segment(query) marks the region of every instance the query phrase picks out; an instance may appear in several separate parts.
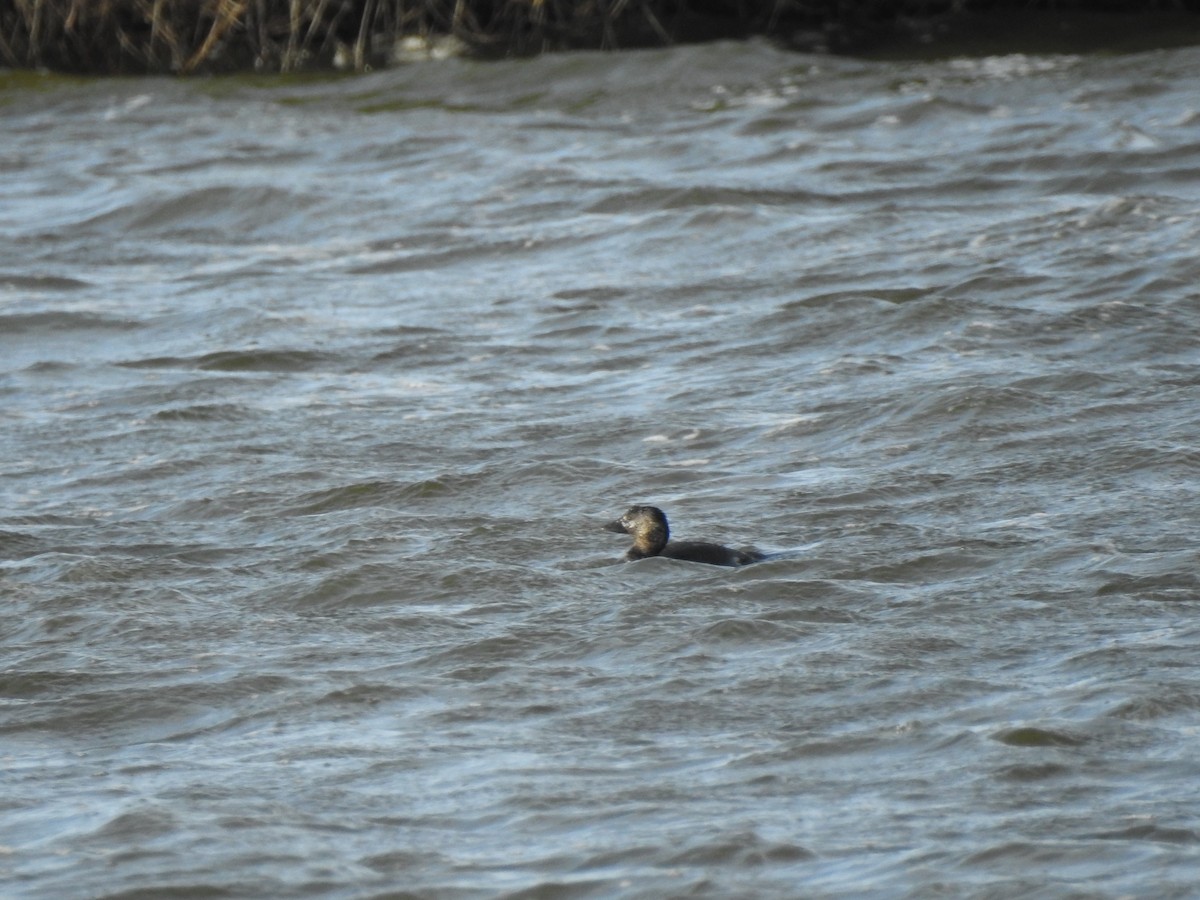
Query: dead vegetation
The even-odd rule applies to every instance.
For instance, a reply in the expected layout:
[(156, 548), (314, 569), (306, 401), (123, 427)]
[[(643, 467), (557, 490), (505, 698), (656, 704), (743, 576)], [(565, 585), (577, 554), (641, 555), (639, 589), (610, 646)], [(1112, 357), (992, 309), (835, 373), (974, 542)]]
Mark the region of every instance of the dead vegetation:
[(361, 71), (397, 60), (399, 50), (444, 49), (481, 55), (524, 55), (571, 48), (614, 49), (766, 34), (825, 49), (913, 21), (930, 22), (977, 11), (1018, 15), (1031, 10), (1183, 14), (1200, 10), (1200, 0), (0, 0), (0, 66), (84, 73), (204, 73), (251, 70), (279, 73), (335, 66)]

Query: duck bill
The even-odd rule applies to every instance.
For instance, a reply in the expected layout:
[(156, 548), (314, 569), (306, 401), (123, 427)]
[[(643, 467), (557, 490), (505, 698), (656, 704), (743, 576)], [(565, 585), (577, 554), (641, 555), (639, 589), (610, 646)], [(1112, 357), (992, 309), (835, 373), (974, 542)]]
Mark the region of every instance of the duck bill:
[(604, 525), (603, 528), (608, 531), (622, 534), (627, 533), (627, 530), (620, 520), (615, 520)]

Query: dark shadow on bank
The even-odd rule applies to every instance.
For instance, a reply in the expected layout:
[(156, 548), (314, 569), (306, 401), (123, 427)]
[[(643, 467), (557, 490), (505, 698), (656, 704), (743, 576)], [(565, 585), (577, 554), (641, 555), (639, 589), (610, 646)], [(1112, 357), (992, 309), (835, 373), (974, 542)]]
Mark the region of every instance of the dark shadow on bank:
[(363, 71), (425, 58), (455, 55), (496, 58), (578, 49), (620, 50), (763, 36), (797, 51), (907, 58), (1001, 53), (1126, 52), (1200, 43), (1200, 0), (202, 0), (0, 0), (0, 65), (17, 69), (45, 69), (76, 74), (211, 74), (229, 72)]

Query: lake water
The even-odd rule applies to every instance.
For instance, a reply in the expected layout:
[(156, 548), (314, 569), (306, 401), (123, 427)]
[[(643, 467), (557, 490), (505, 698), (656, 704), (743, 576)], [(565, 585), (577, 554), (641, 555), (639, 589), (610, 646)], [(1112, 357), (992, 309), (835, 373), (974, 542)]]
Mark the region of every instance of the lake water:
[[(0, 75), (0, 761), (0, 884), (9, 898), (958, 897), (1194, 897), (1200, 869), (1200, 103), (1200, 50), (877, 62), (791, 54), (754, 42), (612, 55), (581, 53), (496, 63), (449, 60), (345, 79), (91, 80)], [(678, 536), (762, 547), (771, 560), (736, 570), (658, 559), (618, 565), (627, 541), (600, 528), (634, 502), (663, 506)]]

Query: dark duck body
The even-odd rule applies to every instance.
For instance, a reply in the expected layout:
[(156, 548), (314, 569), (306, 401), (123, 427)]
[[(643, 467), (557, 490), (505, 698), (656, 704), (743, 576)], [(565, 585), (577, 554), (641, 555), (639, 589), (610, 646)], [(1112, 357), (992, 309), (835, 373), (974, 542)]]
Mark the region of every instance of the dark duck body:
[(633, 506), (619, 519), (604, 526), (609, 531), (628, 534), (634, 538), (633, 545), (622, 558), (627, 561), (656, 556), (722, 566), (739, 566), (761, 561), (765, 556), (757, 551), (730, 548), (716, 543), (692, 541), (670, 541), (670, 532), (666, 516), (659, 508), (651, 506)]

